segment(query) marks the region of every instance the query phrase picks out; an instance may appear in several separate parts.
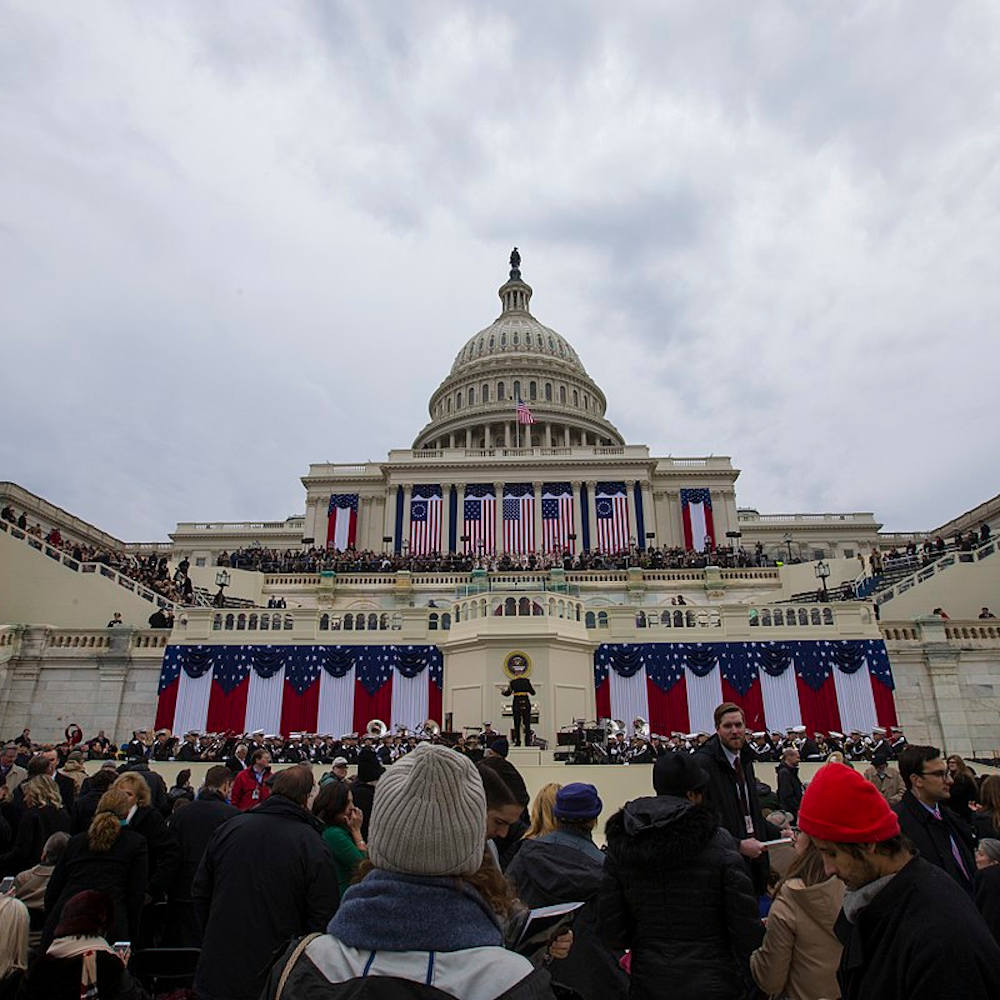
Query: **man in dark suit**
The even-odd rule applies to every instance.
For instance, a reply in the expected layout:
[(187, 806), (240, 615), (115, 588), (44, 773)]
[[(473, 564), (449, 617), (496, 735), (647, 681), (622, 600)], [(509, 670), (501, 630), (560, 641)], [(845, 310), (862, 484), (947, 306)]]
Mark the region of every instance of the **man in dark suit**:
[(753, 765), (754, 755), (747, 745), (743, 710), (736, 703), (726, 702), (717, 707), (714, 712), (715, 734), (696, 750), (695, 757), (709, 774), (709, 783), (706, 789), (706, 802), (716, 810), (720, 825), (731, 833), (739, 843), (739, 847), (758, 895), (765, 893), (769, 866), (768, 856), (761, 842), (780, 838), (781, 831), (766, 821), (761, 811)]
[(212, 835), (220, 825), (241, 812), (227, 802), (233, 780), (232, 772), (224, 765), (217, 764), (207, 770), (203, 787), (193, 802), (172, 814), (168, 823), (180, 846), (180, 863), (168, 893), (168, 911), (165, 939), (172, 947), (201, 947), (201, 934), (191, 896), (192, 882)]
[(923, 858), (943, 869), (969, 894), (973, 894), (976, 871), (972, 831), (963, 820), (946, 805), (949, 798), (952, 779), (945, 761), (936, 747), (913, 745), (906, 748), (899, 760), (899, 770), (907, 789), (899, 803), (894, 806), (902, 832), (916, 847)]

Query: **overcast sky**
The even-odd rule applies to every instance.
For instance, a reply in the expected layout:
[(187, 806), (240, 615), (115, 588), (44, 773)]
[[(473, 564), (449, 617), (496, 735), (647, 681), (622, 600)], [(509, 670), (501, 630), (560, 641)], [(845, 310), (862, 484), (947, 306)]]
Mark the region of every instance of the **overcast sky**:
[(756, 3), (410, 3), (67, 3), (0, 0), (0, 473), (126, 540), (162, 539), (178, 520), (277, 519), (304, 509), (302, 477), (310, 462), (382, 460), (390, 447), (407, 447), (427, 418), (426, 402), (466, 340), (496, 316), (511, 245), (519, 245), (536, 316), (566, 336), (608, 397), (608, 416), (628, 439), (663, 455), (729, 454), (738, 468), (737, 503), (767, 512), (871, 510), (892, 530), (929, 528), (997, 493), (1000, 368), (1000, 4), (984, 2)]

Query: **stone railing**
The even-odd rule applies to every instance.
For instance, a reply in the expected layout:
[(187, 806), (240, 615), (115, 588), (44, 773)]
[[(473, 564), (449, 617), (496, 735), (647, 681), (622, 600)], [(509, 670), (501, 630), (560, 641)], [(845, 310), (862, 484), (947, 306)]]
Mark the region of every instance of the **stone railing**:
[(754, 511), (741, 510), (738, 514), (738, 521), (742, 524), (760, 523), (765, 524), (813, 524), (817, 523), (828, 524), (855, 522), (856, 523), (872, 524), (876, 523), (873, 513), (867, 512), (827, 513), (778, 514), (761, 514)]
[[(649, 459), (649, 454), (647, 446), (616, 446), (583, 445), (563, 446), (555, 443), (547, 446), (538, 445), (521, 447), (498, 445), (487, 448), (470, 448), (460, 447), (440, 449), (414, 449), (389, 451), (389, 462), (412, 460), (423, 461), (465, 462), (486, 459), (560, 458), (573, 459), (590, 459), (607, 457), (637, 459)], [(681, 466), (704, 468), (728, 467), (728, 460), (722, 460), (725, 464), (721, 466), (700, 464), (720, 461), (708, 458), (683, 460), (698, 464)], [(666, 459), (670, 463), (682, 460)]]
[(1000, 619), (945, 620), (933, 616), (907, 621), (882, 621), (879, 626), (887, 643), (917, 645), (927, 642), (941, 642), (942, 638), (950, 645), (962, 648), (991, 648), (1000, 649)]
[(966, 552), (952, 548), (943, 555), (925, 566), (917, 568), (910, 574), (896, 579), (888, 586), (876, 590), (874, 596), (880, 607), (947, 569), (958, 564), (971, 564), (993, 556), (997, 552), (998, 544), (994, 538), (976, 548)]
[(0, 629), (0, 655), (4, 648), (23, 648), (25, 643), (29, 644), (34, 652), (54, 656), (124, 655), (159, 658), (168, 644), (171, 634), (169, 630), (131, 628), (127, 626), (98, 629), (63, 628), (41, 625), (11, 626)]
[(0, 520), (0, 530), (5, 531), (14, 539), (20, 540), (29, 547), (70, 571), (84, 575), (96, 575), (107, 579), (144, 600), (161, 608), (177, 608), (174, 603), (140, 582), (103, 563), (78, 561), (59, 548), (18, 528), (14, 525)]
[(254, 533), (263, 530), (300, 530), (304, 525), (304, 514), (281, 521), (253, 522), (179, 522), (175, 534), (200, 533), (227, 534)]

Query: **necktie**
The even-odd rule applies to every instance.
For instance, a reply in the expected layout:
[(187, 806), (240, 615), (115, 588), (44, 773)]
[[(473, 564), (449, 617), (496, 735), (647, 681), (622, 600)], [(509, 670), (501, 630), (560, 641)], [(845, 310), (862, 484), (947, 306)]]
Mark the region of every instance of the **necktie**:
[(739, 800), (741, 805), (746, 823), (747, 833), (750, 834), (753, 832), (752, 822), (745, 780), (742, 767), (741, 758), (737, 755), (733, 763), (733, 768), (736, 779)]
[[(959, 868), (966, 880), (969, 880), (969, 874), (963, 861), (957, 844), (954, 838), (949, 831), (949, 838), (952, 854)], [(932, 814), (937, 821), (943, 823), (943, 818), (938, 807), (935, 808)]]

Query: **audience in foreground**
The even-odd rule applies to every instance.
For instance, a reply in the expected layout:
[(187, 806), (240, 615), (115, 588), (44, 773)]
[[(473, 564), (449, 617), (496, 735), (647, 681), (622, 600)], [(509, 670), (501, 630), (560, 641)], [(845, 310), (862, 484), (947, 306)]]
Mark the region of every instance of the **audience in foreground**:
[(821, 768), (805, 791), (799, 815), (800, 828), (811, 837), (824, 861), (825, 871), (843, 880), (846, 890), (835, 932), (844, 946), (837, 975), (843, 1000), (884, 1000), (887, 996), (912, 1000), (995, 1000), (1000, 994), (1000, 950), (967, 893), (938, 866), (913, 853), (901, 834), (899, 819), (876, 788), (847, 766), (834, 763)]

